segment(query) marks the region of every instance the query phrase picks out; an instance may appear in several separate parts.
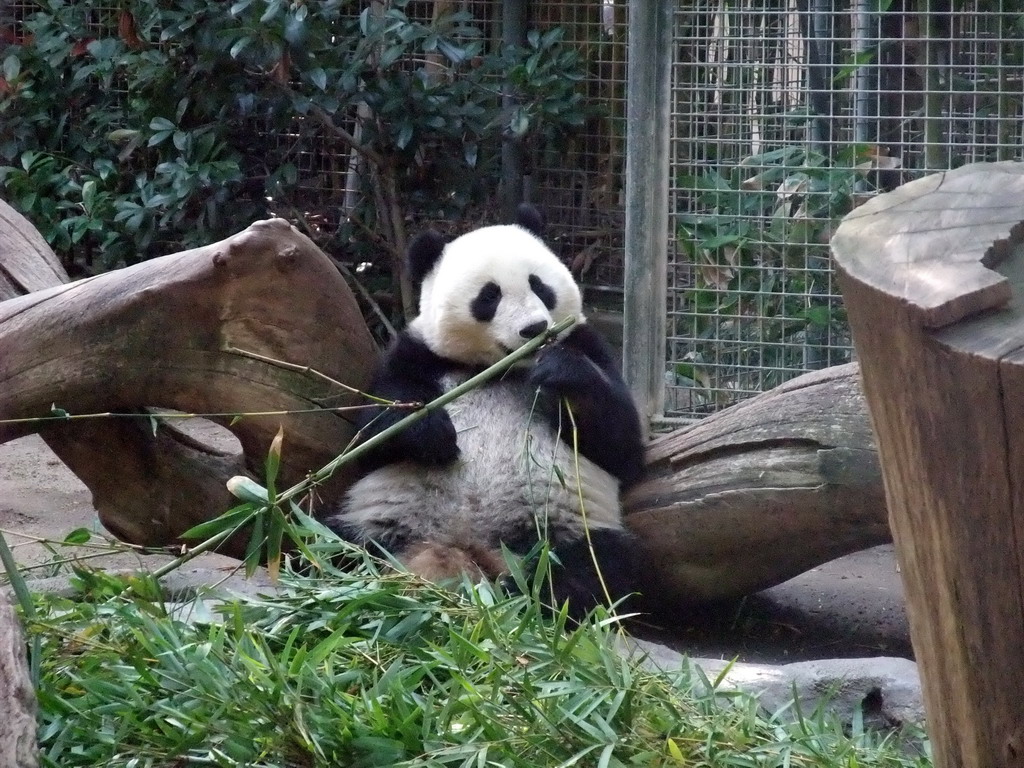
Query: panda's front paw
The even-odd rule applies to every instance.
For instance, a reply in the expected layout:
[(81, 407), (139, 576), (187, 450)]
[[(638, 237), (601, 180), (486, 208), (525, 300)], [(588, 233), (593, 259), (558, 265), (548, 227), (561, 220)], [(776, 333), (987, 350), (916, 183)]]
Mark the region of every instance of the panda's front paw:
[(401, 447), (401, 453), (420, 464), (431, 466), (445, 465), (457, 459), (460, 452), (458, 447), (456, 430), (448, 414), (443, 410), (437, 410), (427, 415), (396, 437)]
[[(369, 452), (364, 460), (364, 466), (372, 468), (397, 461), (410, 460), (429, 466), (445, 465), (458, 458), (459, 452), (455, 428), (446, 412), (440, 410), (430, 413)], [(362, 443), (380, 434), (407, 416), (409, 411), (389, 410), (379, 414), (363, 429)]]
[(601, 378), (601, 372), (587, 356), (578, 350), (563, 344), (557, 344), (541, 351), (529, 376), (530, 385), (541, 387), (560, 393), (568, 393), (590, 388)]

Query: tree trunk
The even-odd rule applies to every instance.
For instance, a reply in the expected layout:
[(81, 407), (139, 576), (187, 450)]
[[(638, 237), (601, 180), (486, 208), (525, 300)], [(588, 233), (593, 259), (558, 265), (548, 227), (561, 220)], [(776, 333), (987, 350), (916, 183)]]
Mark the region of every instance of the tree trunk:
[(1024, 354), (1024, 317), (1019, 298), (1024, 282), (1024, 164), (976, 164), (922, 179), (875, 199), (848, 215), (832, 243), (863, 373), (865, 390), (878, 440), (894, 536), (901, 564), (913, 643), (921, 674), (936, 767), (1024, 766), (1024, 557)]
[(658, 601), (673, 605), (735, 598), (772, 586), (830, 559), (889, 541), (881, 477), (855, 363), (805, 375), (710, 417), (692, 427), (657, 437), (648, 450), (648, 475), (625, 499), (626, 524), (641, 540), (657, 577)]
[(0, 199), (0, 301), (67, 282), (69, 278), (56, 256), (39, 232), (20, 214)]
[(25, 645), (17, 615), (4, 592), (0, 589), (0, 711), (3, 715), (0, 719), (0, 765), (12, 768), (35, 768), (38, 764), (38, 748), (36, 734), (36, 700), (25, 655)]
[[(44, 289), (0, 303), (0, 419), (46, 419), (53, 405), (72, 415), (107, 412), (136, 413), (149, 406), (206, 414), (232, 431), (243, 447), (241, 456), (227, 456), (163, 425), (155, 433), (149, 417), (37, 421), (0, 424), (0, 443), (36, 430), (90, 489), (103, 525), (131, 542), (155, 545), (173, 542), (184, 530), (229, 508), (234, 502), (223, 483), (245, 469), (260, 479), (269, 444), (280, 425), (285, 433), (281, 483), (292, 483), (331, 460), (351, 439), (354, 432), (342, 412), (321, 409), (353, 406), (357, 398), (340, 387), (297, 368), (308, 365), (342, 383), (363, 389), (377, 353), (353, 297), (335, 268), (316, 246), (282, 220), (259, 222), (225, 241), (73, 283)], [(6, 275), (30, 275), (32, 280), (9, 280), (13, 284), (37, 283), (42, 270), (23, 267), (31, 237), (0, 240)], [(320, 490), (333, 499), (348, 479), (344, 471)], [(233, 413), (272, 413), (233, 421)]]

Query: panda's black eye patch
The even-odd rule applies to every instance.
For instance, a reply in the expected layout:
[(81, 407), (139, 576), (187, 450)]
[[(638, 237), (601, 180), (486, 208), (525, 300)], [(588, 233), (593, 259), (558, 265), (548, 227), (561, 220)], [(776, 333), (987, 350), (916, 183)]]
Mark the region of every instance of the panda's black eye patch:
[(493, 320), (502, 297), (502, 292), (499, 286), (493, 282), (487, 282), (480, 290), (471, 303), (470, 307), (472, 315), (477, 321), (486, 322)]
[(529, 277), (529, 284), (534, 293), (537, 295), (548, 310), (552, 310), (556, 303), (556, 298), (553, 289), (540, 278), (532, 273)]

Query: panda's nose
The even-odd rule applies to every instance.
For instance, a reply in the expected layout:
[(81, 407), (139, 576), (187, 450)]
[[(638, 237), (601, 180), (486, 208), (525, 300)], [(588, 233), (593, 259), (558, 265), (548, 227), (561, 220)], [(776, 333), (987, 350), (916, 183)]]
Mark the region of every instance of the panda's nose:
[(529, 339), (534, 337), (547, 330), (548, 324), (543, 321), (539, 321), (521, 328), (519, 333), (522, 338)]

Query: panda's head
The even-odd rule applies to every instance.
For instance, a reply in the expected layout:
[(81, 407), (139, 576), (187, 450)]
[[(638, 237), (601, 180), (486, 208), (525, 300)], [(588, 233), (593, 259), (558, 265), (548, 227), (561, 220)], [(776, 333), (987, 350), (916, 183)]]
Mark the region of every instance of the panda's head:
[(543, 331), (570, 316), (583, 323), (581, 293), (570, 272), (540, 239), (541, 218), (533, 208), (521, 205), (516, 225), (491, 226), (477, 229), (446, 243), (439, 234), (430, 231), (416, 238), (409, 249), (408, 262), (413, 281), (421, 284), (419, 313), (409, 327), (434, 353), (467, 365), (493, 364)]

